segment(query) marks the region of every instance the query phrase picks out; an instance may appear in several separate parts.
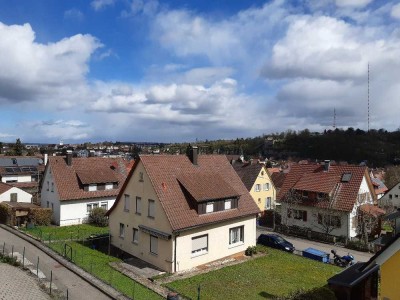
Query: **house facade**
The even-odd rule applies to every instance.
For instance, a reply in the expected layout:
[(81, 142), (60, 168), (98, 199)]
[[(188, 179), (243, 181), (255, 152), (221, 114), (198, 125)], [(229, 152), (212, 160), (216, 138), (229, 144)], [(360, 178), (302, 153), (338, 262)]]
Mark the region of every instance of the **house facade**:
[(11, 202), (27, 203), (31, 203), (32, 201), (32, 195), (28, 193), (21, 189), (11, 186), (11, 185), (0, 182), (0, 202), (8, 201)]
[(282, 224), (288, 226), (294, 226), (313, 231), (328, 234), (339, 237), (350, 238), (354, 237), (360, 233), (360, 212), (369, 213), (374, 209), (375, 195), (369, 175), (365, 167), (346, 165), (331, 165), (327, 162), (326, 165), (312, 164), (300, 165), (294, 164), (287, 175), (278, 196), (282, 206), (281, 211)]
[(255, 202), (258, 206), (261, 211), (267, 210), (271, 210), (275, 208), (276, 196), (276, 190), (272, 180), (264, 164), (253, 162), (255, 163), (234, 163), (233, 166), (235, 170), (239, 176), (249, 192)]
[(167, 272), (179, 272), (242, 252), (248, 247), (256, 244), (256, 216), (259, 210), (241, 181), (224, 156), (218, 155), (197, 155), (197, 149), (193, 148), (190, 158), (182, 155), (141, 156), (135, 163), (114, 205), (108, 213), (112, 245), (122, 251), (145, 261)]
[(92, 209), (99, 207), (103, 208), (107, 211), (113, 205), (127, 174), (126, 166), (127, 162), (121, 159), (100, 158), (96, 157), (78, 158), (73, 158), (70, 152), (66, 157), (50, 157), (47, 164), (41, 188), (41, 206), (47, 208), (51, 208), (53, 212), (53, 223), (62, 226), (85, 223)]
[(385, 193), (378, 201), (379, 207), (390, 210), (396, 210), (400, 208), (400, 182), (399, 182)]

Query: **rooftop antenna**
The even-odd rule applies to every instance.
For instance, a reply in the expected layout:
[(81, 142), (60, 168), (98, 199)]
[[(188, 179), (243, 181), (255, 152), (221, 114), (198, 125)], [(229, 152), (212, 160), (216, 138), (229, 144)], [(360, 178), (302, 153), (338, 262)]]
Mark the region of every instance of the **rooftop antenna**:
[(368, 133), (370, 130), (370, 76), (369, 61), (368, 63), (368, 125), (367, 129), (368, 127)]
[(333, 118), (333, 128), (336, 128), (336, 111), (334, 107)]

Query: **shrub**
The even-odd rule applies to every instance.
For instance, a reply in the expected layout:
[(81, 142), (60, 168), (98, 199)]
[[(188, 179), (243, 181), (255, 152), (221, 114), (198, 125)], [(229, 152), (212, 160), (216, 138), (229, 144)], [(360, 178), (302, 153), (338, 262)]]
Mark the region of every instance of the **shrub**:
[(3, 204), (0, 204), (0, 223), (7, 224), (8, 224), (9, 221), (11, 217), (11, 209), (7, 206)]
[(52, 216), (52, 210), (49, 208), (32, 208), (30, 211), (30, 216), (34, 224), (40, 226), (46, 226), (50, 225)]
[(249, 246), (245, 251), (245, 255), (248, 256), (252, 256), (257, 253), (257, 249), (256, 246)]
[(88, 222), (95, 225), (102, 227), (104, 227), (108, 226), (108, 219), (106, 215), (106, 210), (103, 208), (97, 207), (99, 208), (96, 208), (92, 209), (89, 215)]

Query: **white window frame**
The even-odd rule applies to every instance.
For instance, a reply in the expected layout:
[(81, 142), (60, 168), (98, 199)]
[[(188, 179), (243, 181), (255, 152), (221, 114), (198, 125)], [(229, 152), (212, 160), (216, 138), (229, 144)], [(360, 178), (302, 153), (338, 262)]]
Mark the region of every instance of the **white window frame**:
[(154, 255), (158, 255), (158, 237), (151, 235), (150, 236), (150, 253)]
[(264, 183), (264, 191), (269, 191), (270, 187), (269, 188), (269, 183)]
[(113, 183), (106, 183), (105, 186), (105, 190), (109, 190), (113, 189)]
[(232, 199), (228, 199), (224, 201), (224, 210), (228, 210), (232, 208)]
[(267, 209), (271, 209), (272, 207), (272, 197), (266, 197), (265, 202), (265, 208)]
[(125, 234), (125, 224), (121, 223), (119, 223), (119, 236), (120, 238), (124, 238)]
[(235, 227), (229, 229), (229, 246), (234, 246), (244, 244), (244, 225)]
[(136, 197), (136, 208), (135, 213), (139, 215), (141, 215), (141, 197)]
[[(208, 253), (208, 234), (203, 234), (205, 235), (195, 236), (197, 237), (192, 237), (192, 250), (191, 252), (193, 257), (201, 255)], [(205, 242), (204, 240), (205, 238)]]
[(124, 194), (124, 210), (125, 212), (129, 212), (130, 208), (130, 195), (128, 194)]
[(100, 207), (106, 210), (108, 210), (108, 202), (101, 202)]
[(210, 213), (214, 212), (214, 202), (207, 202), (206, 205), (206, 213)]
[(97, 191), (97, 184), (89, 184), (88, 187), (88, 191)]
[(254, 188), (255, 193), (256, 192), (260, 192), (261, 190), (261, 184), (256, 184)]
[(148, 217), (151, 218), (155, 218), (155, 200), (149, 199), (148, 202)]
[(132, 231), (132, 243), (137, 244), (139, 243), (139, 229), (137, 228), (133, 228)]

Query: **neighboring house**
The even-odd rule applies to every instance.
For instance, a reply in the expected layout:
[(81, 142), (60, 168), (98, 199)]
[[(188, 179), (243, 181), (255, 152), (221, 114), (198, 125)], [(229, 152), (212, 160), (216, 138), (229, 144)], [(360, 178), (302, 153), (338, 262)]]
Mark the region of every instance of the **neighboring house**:
[(400, 182), (399, 182), (385, 193), (378, 201), (378, 205), (382, 208), (388, 211), (388, 212), (396, 210), (400, 208)]
[(68, 153), (66, 157), (49, 157), (41, 187), (41, 206), (53, 209), (53, 222), (61, 226), (85, 223), (92, 208), (101, 207), (107, 210), (113, 205), (127, 174), (127, 168), (128, 162), (122, 159), (101, 158), (97, 157), (77, 158), (72, 158), (72, 153)]
[(397, 235), (383, 248), (371, 258), (368, 262), (364, 263), (360, 262), (346, 269), (342, 272), (330, 278), (328, 281), (329, 286), (335, 293), (336, 298), (340, 300), (373, 300), (378, 299), (387, 300), (394, 300), (399, 299), (400, 291), (400, 287), (398, 279), (398, 271), (400, 267), (400, 235)]
[(112, 245), (124, 252), (134, 256), (168, 272), (178, 272), (243, 252), (248, 247), (256, 244), (256, 215), (260, 212), (246, 188), (224, 155), (197, 155), (197, 148), (193, 147), (189, 155), (143, 155), (136, 161), (114, 205), (108, 213)]
[(235, 163), (232, 165), (234, 169), (237, 173), (261, 211), (275, 209), (276, 194), (276, 190), (269, 174), (264, 164), (256, 163)]
[(39, 157), (29, 156), (0, 156), (0, 172), (1, 182), (9, 184), (13, 186), (21, 189), (32, 195), (34, 200), (38, 200), (39, 183), (42, 178), (45, 166), (45, 163), (43, 159)]
[(278, 196), (278, 200), (282, 205), (282, 225), (295, 226), (313, 231), (347, 238), (351, 238), (365, 232), (363, 221), (359, 217), (367, 215), (373, 216), (382, 214), (382, 210), (373, 205), (376, 198), (370, 178), (366, 167), (347, 165), (331, 165), (327, 160), (324, 165), (316, 164), (293, 164), (290, 169), (280, 190)]
[(374, 189), (374, 191), (378, 200), (388, 191), (388, 188), (386, 186), (383, 182), (383, 181), (378, 178), (373, 177), (372, 171), (371, 173), (371, 179)]
[(11, 186), (11, 185), (0, 182), (0, 202), (8, 201), (10, 202), (27, 203), (31, 203), (32, 201), (32, 195), (19, 188)]

